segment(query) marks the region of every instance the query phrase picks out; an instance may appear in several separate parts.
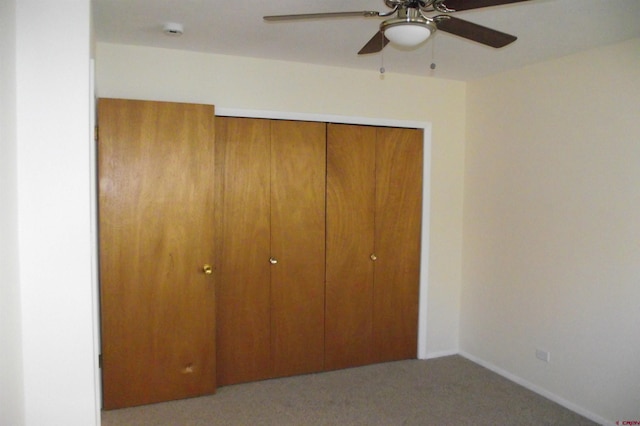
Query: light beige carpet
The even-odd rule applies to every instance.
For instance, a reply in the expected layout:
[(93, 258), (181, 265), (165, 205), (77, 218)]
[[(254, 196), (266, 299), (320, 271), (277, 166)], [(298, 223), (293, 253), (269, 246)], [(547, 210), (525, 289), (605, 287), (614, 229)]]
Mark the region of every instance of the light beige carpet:
[(216, 425), (386, 425), (595, 425), (591, 421), (556, 404), (460, 356), (451, 356), (429, 360), (409, 360), (316, 374), (222, 387), (215, 395), (132, 408), (102, 412), (103, 426)]

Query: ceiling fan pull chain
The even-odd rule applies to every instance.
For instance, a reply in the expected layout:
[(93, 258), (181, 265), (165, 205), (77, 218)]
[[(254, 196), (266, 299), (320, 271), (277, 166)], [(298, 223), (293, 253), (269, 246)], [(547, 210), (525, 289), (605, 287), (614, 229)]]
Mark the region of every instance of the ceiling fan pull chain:
[(384, 40), (384, 35), (381, 39), (381, 44), (382, 46), (380, 52), (381, 61), (381, 65), (379, 71), (381, 75), (385, 73), (384, 60), (384, 56), (383, 49), (385, 45)]
[(435, 56), (435, 46), (437, 37), (434, 37), (431, 42), (431, 61), (430, 68), (431, 70), (435, 70), (436, 69)]

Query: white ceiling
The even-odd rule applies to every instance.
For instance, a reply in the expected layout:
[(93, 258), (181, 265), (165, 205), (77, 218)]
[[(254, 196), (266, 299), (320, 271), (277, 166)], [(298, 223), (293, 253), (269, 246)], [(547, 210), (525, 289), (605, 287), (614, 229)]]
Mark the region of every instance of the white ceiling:
[[(381, 54), (357, 55), (358, 51), (377, 31), (382, 18), (345, 18), (265, 23), (261, 16), (268, 15), (369, 10), (388, 11), (382, 0), (282, 0), (269, 2), (264, 0), (236, 0), (225, 2), (218, 0), (93, 0), (94, 25), (97, 41), (102, 42), (148, 46), (317, 64), (361, 69), (378, 70), (382, 63), (387, 72), (411, 74), (466, 81), (503, 71), (640, 36), (640, 0), (531, 0), (519, 3), (455, 13), (456, 17), (518, 36), (518, 41), (501, 49), (494, 49), (442, 32), (437, 32), (432, 38), (416, 49), (403, 51), (389, 44)], [(184, 36), (168, 37), (161, 31), (167, 21), (184, 24)], [(436, 63), (435, 72), (429, 68), (432, 62)]]

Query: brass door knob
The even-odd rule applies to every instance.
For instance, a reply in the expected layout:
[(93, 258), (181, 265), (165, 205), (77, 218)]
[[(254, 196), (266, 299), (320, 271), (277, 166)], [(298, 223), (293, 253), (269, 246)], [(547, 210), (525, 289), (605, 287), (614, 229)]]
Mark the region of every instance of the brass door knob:
[(203, 270), (204, 274), (209, 275), (211, 275), (213, 273), (213, 269), (211, 265), (207, 264), (206, 263), (203, 267)]
[(370, 257), (370, 258), (372, 261), (376, 261), (377, 260), (377, 256), (375, 254), (371, 254)]
[(278, 260), (275, 258), (274, 257), (270, 257), (269, 261), (270, 263), (275, 265), (276, 264), (278, 263)]

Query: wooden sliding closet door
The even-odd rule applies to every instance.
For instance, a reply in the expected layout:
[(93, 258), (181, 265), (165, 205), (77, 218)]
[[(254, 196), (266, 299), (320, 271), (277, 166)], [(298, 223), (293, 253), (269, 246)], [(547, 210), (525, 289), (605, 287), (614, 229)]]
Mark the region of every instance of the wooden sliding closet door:
[(213, 192), (214, 138), (214, 106), (107, 99), (100, 99), (98, 107), (99, 139), (98, 143), (100, 280), (102, 358), (103, 408), (111, 409), (207, 394), (215, 392), (215, 298), (213, 276), (205, 266), (214, 260)]
[(223, 385), (258, 380), (271, 377), (271, 302), (269, 253), (270, 249), (270, 124), (268, 120), (257, 120), (242, 118), (216, 117), (216, 137), (217, 203), (220, 214), (216, 221), (220, 229), (218, 242), (217, 277), (217, 294), (218, 316), (217, 341), (218, 366), (217, 375), (219, 385)]
[(377, 259), (375, 266), (373, 323), (374, 335), (374, 362), (379, 362), (413, 358), (417, 357), (417, 339), (422, 198), (423, 136), (421, 130), (393, 128), (377, 128), (376, 162), (376, 216), (375, 251)]
[(319, 371), (323, 369), (324, 335), (325, 218), (325, 194), (326, 148), (325, 123), (272, 120), (271, 125), (271, 256), (279, 262), (271, 267), (271, 278), (273, 375), (277, 377)]
[(327, 249), (326, 278), (326, 332), (325, 365), (328, 370), (371, 364), (372, 360), (373, 328), (373, 283), (374, 265), (371, 256), (374, 252), (375, 218), (375, 157), (376, 127), (329, 124), (327, 143), (327, 232), (326, 245)]

